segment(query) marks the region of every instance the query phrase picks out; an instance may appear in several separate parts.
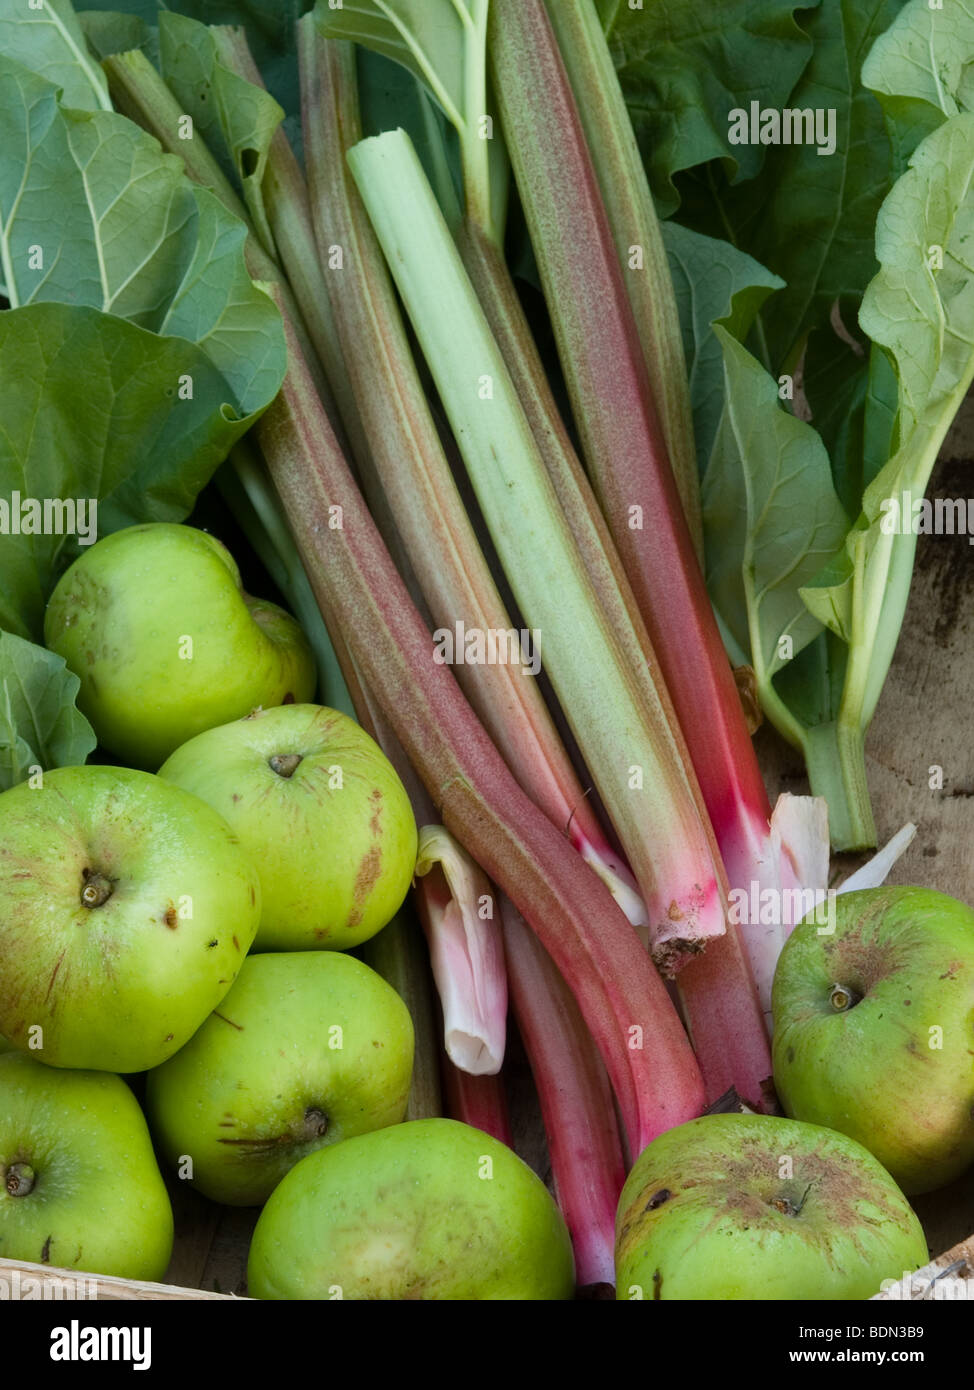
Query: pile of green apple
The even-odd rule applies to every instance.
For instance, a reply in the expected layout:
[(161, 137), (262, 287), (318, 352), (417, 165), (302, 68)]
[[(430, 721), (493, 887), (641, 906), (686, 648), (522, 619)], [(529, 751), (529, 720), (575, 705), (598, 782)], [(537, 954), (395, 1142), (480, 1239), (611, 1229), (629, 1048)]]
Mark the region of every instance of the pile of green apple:
[[(415, 1043), (410, 1013), (390, 985), (348, 951), (378, 933), (396, 913), (412, 881), (418, 834), (406, 790), (381, 750), (350, 718), (314, 702), (316, 674), (307, 640), (287, 612), (244, 594), (235, 561), (215, 538), (185, 525), (136, 526), (99, 542), (62, 575), (47, 608), (45, 639), (80, 679), (79, 704), (98, 735), (103, 761), (40, 774), (0, 795), (0, 1256), (138, 1279), (163, 1279), (171, 1252), (174, 1222), (163, 1170), (221, 1204), (261, 1206), (247, 1270), (251, 1294), (270, 1299), (567, 1299), (575, 1292), (572, 1248), (565, 1222), (545, 1186), (511, 1150), (479, 1131), (446, 1119), (406, 1121)], [(885, 888), (840, 896), (834, 923), (802, 922), (784, 947), (774, 983), (774, 1081), (786, 1115), (711, 1114), (663, 1134), (637, 1156), (617, 1208), (618, 1299), (864, 1298), (928, 1258), (923, 1232), (905, 1196), (950, 1182), (974, 1161), (974, 912), (926, 889)], [(145, 1072), (143, 1106), (124, 1078)]]
[[(170, 1259), (174, 1219), (153, 1142), (172, 1180), (185, 1179), (218, 1203), (261, 1206), (294, 1172), (305, 1171), (277, 1202), (255, 1246), (254, 1291), (279, 1297), (281, 1260), (311, 1272), (288, 1286), (293, 1297), (315, 1297), (322, 1277), (363, 1298), (397, 1287), (395, 1269), (377, 1270), (394, 1226), (402, 1252), (435, 1208), (445, 1241), (457, 1240), (456, 1212), (470, 1210), (457, 1262), (438, 1276), (436, 1297), (569, 1296), (573, 1262), (565, 1226), (544, 1186), (512, 1153), (464, 1126), (404, 1125), (413, 1063), (413, 1025), (403, 1001), (382, 978), (346, 951), (378, 933), (398, 911), (412, 879), (418, 834), (406, 791), (382, 751), (351, 719), (312, 702), (317, 678), (309, 645), (289, 614), (244, 594), (235, 562), (218, 540), (189, 526), (136, 526), (97, 543), (62, 576), (47, 607), (45, 639), (80, 679), (79, 703), (113, 762), (56, 769), (0, 794), (0, 1256), (109, 1275), (161, 1280)], [(313, 1197), (331, 1172), (347, 1205), (357, 1195), (360, 1251), (344, 1221), (345, 1253), (331, 1243), (326, 1224), (345, 1208)], [(438, 1237), (402, 1267), (401, 1277), (422, 1288)], [(345, 1163), (306, 1170), (308, 1159), (348, 1149)], [(123, 1075), (145, 1072), (144, 1113)], [(402, 1190), (384, 1208), (393, 1169)]]

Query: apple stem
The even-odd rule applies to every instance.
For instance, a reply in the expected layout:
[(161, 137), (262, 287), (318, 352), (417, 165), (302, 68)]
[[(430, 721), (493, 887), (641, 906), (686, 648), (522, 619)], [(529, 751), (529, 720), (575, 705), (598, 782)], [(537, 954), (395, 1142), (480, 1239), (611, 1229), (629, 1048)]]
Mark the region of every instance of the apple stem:
[(31, 1192), (35, 1184), (35, 1172), (29, 1164), (21, 1162), (17, 1162), (10, 1165), (6, 1170), (4, 1176), (4, 1182), (7, 1193), (13, 1197), (19, 1197), (27, 1195)]
[(94, 908), (103, 905), (111, 896), (113, 892), (113, 885), (111, 879), (100, 873), (86, 869), (83, 871), (84, 885), (80, 895), (82, 904), (88, 908)]
[(829, 999), (832, 1008), (837, 1012), (843, 1012), (847, 1011), (860, 1001), (860, 996), (849, 988), (837, 983), (831, 989)]
[(268, 764), (274, 772), (283, 778), (290, 778), (303, 760), (301, 755), (295, 754), (275, 754), (268, 760)]
[(329, 1119), (326, 1113), (317, 1107), (311, 1106), (306, 1109), (304, 1115), (304, 1130), (301, 1138), (308, 1141), (323, 1137), (327, 1132), (329, 1124)]

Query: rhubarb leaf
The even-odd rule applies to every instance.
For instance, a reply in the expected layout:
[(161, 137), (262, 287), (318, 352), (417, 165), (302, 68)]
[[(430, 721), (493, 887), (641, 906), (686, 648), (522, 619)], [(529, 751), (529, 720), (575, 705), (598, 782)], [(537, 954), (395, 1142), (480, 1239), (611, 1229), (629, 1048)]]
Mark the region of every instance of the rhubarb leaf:
[(855, 516), (860, 509), (863, 493), (893, 453), (898, 402), (897, 376), (882, 348), (838, 336), (830, 326), (811, 332), (805, 354), (802, 383), (814, 426), (822, 438), (831, 459), (834, 486), (848, 515)]
[(51, 84), (20, 66), (0, 58), (0, 259), (11, 307), (44, 301), (90, 305), (153, 330), (200, 338), (230, 381), (243, 414), (272, 398), (283, 375), (284, 351), (279, 315), (267, 295), (249, 281), (243, 258), (244, 228), (212, 195), (191, 185), (178, 158), (162, 153), (156, 141), (127, 119), (112, 112), (66, 111)]
[(485, 120), (493, 121), (487, 76), (487, 30), (488, 0), (348, 0), (335, 8), (326, 0), (317, 0), (314, 13), (318, 30), (327, 38), (350, 40), (405, 67), (427, 89), (459, 136), (467, 209), (472, 219), (498, 243), (502, 241), (507, 202), (508, 170), (503, 141), (488, 132)]
[(935, 8), (926, 0), (909, 0), (885, 33), (873, 45), (862, 67), (862, 83), (877, 95), (885, 113), (896, 156), (898, 172), (904, 170), (916, 146), (948, 117), (974, 109), (974, 11), (956, 0)]
[[(298, 19), (312, 4), (312, 0), (179, 0), (177, 12), (209, 25), (245, 26), (249, 45), (269, 90), (288, 114), (287, 129), (292, 145), (300, 148), (300, 129), (295, 27)], [(114, 0), (110, 12), (119, 19), (119, 38), (110, 51), (124, 51), (121, 35), (133, 16), (141, 19), (147, 28), (154, 28), (167, 7), (164, 0)], [(76, 0), (75, 8), (79, 13), (105, 11), (106, 0)], [(99, 21), (96, 31), (102, 43), (108, 31), (108, 23)], [(154, 58), (151, 44), (147, 48), (149, 58)]]
[(78, 17), (89, 48), (100, 61), (112, 55), (138, 49), (144, 52), (154, 65), (158, 67), (158, 30), (137, 15), (121, 13), (109, 10), (94, 10), (83, 12), (79, 11)]
[(65, 105), (84, 110), (111, 110), (106, 78), (89, 51), (82, 28), (69, 0), (44, 0), (28, 5), (27, 0), (0, 0), (0, 53), (5, 58), (21, 63), (62, 90)]
[(753, 100), (762, 108), (784, 108), (812, 53), (811, 41), (793, 17), (796, 10), (808, 8), (788, 0), (723, 0), (722, 5), (702, 7), (694, 0), (670, 0), (633, 9), (624, 4), (599, 4), (600, 13), (661, 216), (668, 216), (679, 206), (680, 196), (672, 180), (675, 173), (715, 159), (726, 160), (733, 182), (753, 178), (760, 171), (768, 151), (762, 144), (730, 145), (728, 115), (733, 109), (749, 109)]
[(720, 342), (712, 331), (712, 324), (719, 323), (740, 340), (744, 340), (761, 305), (770, 293), (780, 288), (784, 282), (728, 242), (705, 236), (668, 221), (661, 228), (674, 286), (689, 380), (698, 461), (701, 475), (705, 472), (723, 409), (724, 395), (724, 365)]
[(68, 670), (63, 659), (51, 652), (8, 632), (0, 631), (0, 792), (25, 780), (35, 768), (47, 769), (83, 764), (97, 743), (92, 727), (74, 704), (80, 685), (78, 677)]
[(699, 230), (730, 239), (786, 281), (786, 288), (761, 309), (760, 338), (753, 346), (774, 374), (793, 371), (809, 331), (827, 324), (835, 300), (859, 300), (876, 267), (874, 244), (876, 216), (894, 176), (890, 141), (880, 104), (859, 80), (860, 66), (872, 42), (896, 14), (903, 0), (882, 0), (865, 8), (855, 0), (823, 0), (817, 9), (802, 14), (801, 21), (814, 45), (811, 60), (783, 106), (812, 115), (817, 123), (812, 143), (804, 126), (802, 143), (771, 145), (759, 177), (747, 184), (732, 183), (718, 164), (679, 180), (687, 204), (680, 218)]
[(159, 14), (160, 65), (163, 77), (194, 122), (194, 126), (232, 179), (239, 185), (260, 239), (268, 253), (273, 255), (273, 238), (264, 204), (262, 186), (270, 144), (285, 112), (267, 91), (235, 73), (221, 61), (213, 31), (206, 25), (167, 10)]
[[(161, 336), (93, 308), (58, 304), (36, 304), (0, 314), (0, 376), (5, 404), (0, 441), (0, 497), (9, 504), (16, 492), (23, 499), (98, 502), (98, 534), (141, 520), (182, 520), (234, 440), (249, 426), (252, 416), (239, 418), (228, 407), (228, 383), (201, 347), (181, 336)], [(44, 606), (58, 574), (76, 552), (72, 535), (63, 532), (0, 534), (0, 627), (28, 638), (41, 635)]]
[[(66, 110), (57, 100), (57, 88), (20, 65), (0, 58), (0, 259), (7, 296), (13, 308), (53, 301), (75, 306), (87, 305), (152, 331), (196, 344), (201, 351), (183, 354), (184, 372), (174, 370), (183, 348), (161, 354), (175, 374), (166, 378), (165, 405), (182, 419), (159, 428), (172, 446), (169, 452), (147, 447), (132, 456), (124, 487), (110, 502), (108, 490), (96, 493), (107, 501), (100, 520), (109, 529), (141, 519), (183, 519), (195, 496), (232, 442), (278, 392), (286, 364), (280, 313), (267, 295), (249, 279), (244, 259), (245, 228), (212, 194), (189, 183), (179, 158), (162, 153), (156, 140), (115, 112)], [(207, 425), (198, 417), (201, 405), (212, 417)], [(148, 349), (137, 353), (136, 364), (146, 359)], [(12, 448), (19, 452), (22, 443), (13, 435)]]
[(772, 677), (815, 638), (822, 628), (803, 603), (798, 590), (820, 570), (824, 559), (834, 553), (848, 529), (848, 520), (833, 490), (828, 455), (815, 430), (780, 407), (776, 382), (728, 331), (718, 326), (714, 330), (724, 353), (725, 405), (703, 487), (709, 588), (716, 606), (737, 644), (750, 653), (763, 703), (772, 701)]
[[(898, 450), (865, 490), (862, 515), (840, 551), (802, 594), (811, 612), (848, 642), (856, 633), (863, 653), (881, 649), (882, 660), (869, 662), (869, 675), (856, 699), (868, 724), (901, 625), (916, 536), (895, 534), (893, 504), (899, 505), (905, 493), (922, 498), (944, 436), (974, 377), (974, 346), (970, 326), (974, 319), (974, 258), (970, 249), (974, 235), (974, 114), (952, 116), (916, 148), (907, 171), (897, 182), (882, 207), (877, 226), (877, 253), (882, 267), (866, 291), (860, 315), (861, 327), (894, 361), (899, 382)], [(891, 572), (899, 582), (887, 593)]]

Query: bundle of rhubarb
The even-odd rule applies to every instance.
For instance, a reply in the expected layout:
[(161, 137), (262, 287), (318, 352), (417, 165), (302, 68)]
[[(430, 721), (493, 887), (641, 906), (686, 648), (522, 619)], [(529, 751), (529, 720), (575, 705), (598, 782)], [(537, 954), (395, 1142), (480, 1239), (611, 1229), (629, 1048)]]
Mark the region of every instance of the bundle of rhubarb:
[[(279, 1187), (217, 1200), (267, 1202), (251, 1252), (251, 1291), (267, 1297), (561, 1297), (576, 1286), (618, 1286), (618, 1298), (864, 1297), (927, 1258), (922, 1230), (902, 1194), (949, 1181), (974, 1159), (964, 1014), (974, 1003), (974, 914), (938, 893), (880, 888), (912, 826), (833, 894), (828, 849), (874, 845), (863, 748), (905, 608), (916, 536), (883, 526), (889, 495), (924, 491), (943, 436), (974, 375), (974, 281), (964, 255), (974, 137), (958, 53), (974, 50), (971, 21), (890, 0), (865, 21), (830, 0), (811, 10), (771, 3), (765, 35), (739, 32), (738, 4), (695, 37), (687, 5), (625, 7), (588, 0), (332, 0), (268, 27), (263, 5), (177, 7), (134, 5), (132, 14), (1, 0), (0, 372), (22, 384), (0, 442), (0, 474), (16, 497), (97, 499), (101, 540), (21, 525), (2, 536), (3, 785), (101, 753), (176, 783), (235, 823), (238, 812), (206, 771), (231, 766), (246, 711), (201, 689), (178, 733), (130, 644), (101, 650), (137, 572), (145, 597), (125, 619), (150, 644), (155, 605), (175, 598), (149, 571), (150, 539), (217, 516), (297, 619), (314, 659), (302, 692), (287, 672), (233, 698), (350, 715), (384, 755), (371, 840), (335, 926), (295, 941), (288, 929), (329, 887), (277, 873), (271, 930), (266, 855), (256, 950), (356, 950), (407, 1002), (417, 1040), (408, 1112), (387, 1111), (358, 1139), (330, 1129), (324, 1102), (307, 1101)], [(437, 1216), (498, 1162), (498, 1202), (533, 1255), (510, 1290), (502, 1235), (478, 1274), (442, 1230), (408, 1253), (410, 1206), (398, 1225), (376, 1195), (394, 1178), (419, 1182)], [(837, 41), (857, 55), (833, 145), (843, 184), (794, 196), (827, 142), (769, 149), (743, 73), (764, 41), (782, 105), (813, 111)], [(869, 1026), (908, 961), (912, 1038), (944, 1026), (941, 1050), (922, 1055), (933, 1119), (906, 1137)], [(511, 1145), (503, 1075), (508, 1009), (530, 1060), (559, 1214), (472, 1129)], [(418, 831), (411, 897), (423, 934), (397, 908), (405, 884), (363, 926), (359, 900), (403, 850), (377, 837), (383, 800), (405, 793)], [(751, 738), (761, 712), (806, 755), (813, 795), (769, 801)], [(342, 1242), (329, 1225), (329, 1196), (351, 1185), (393, 1254)], [(190, 1069), (207, 1024), (149, 1079), (149, 1118), (178, 1135), (179, 1059)], [(268, 732), (262, 747), (277, 778), (297, 777), (309, 751)], [(0, 989), (0, 1033), (31, 1047), (21, 996)], [(958, 964), (947, 985), (926, 995), (931, 931)], [(787, 1273), (759, 1254), (770, 1229), (800, 1248)], [(677, 141), (675, 112), (690, 90), (699, 127)], [(936, 41), (955, 68), (910, 62)], [(848, 1220), (829, 1212), (829, 1185), (842, 1187)], [(70, 1060), (52, 1065), (138, 1070), (122, 1062)], [(719, 101), (701, 81), (726, 63)], [(83, 891), (112, 892), (99, 870)], [(436, 1042), (426, 976), (436, 984)]]

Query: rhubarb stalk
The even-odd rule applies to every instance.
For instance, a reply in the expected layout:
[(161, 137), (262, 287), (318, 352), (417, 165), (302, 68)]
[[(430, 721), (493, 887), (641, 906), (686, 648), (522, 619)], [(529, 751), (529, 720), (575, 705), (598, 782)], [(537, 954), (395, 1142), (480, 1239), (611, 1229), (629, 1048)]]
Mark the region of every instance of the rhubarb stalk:
[(552, 1166), (556, 1196), (572, 1237), (579, 1285), (614, 1284), (614, 1233), (616, 1208), (625, 1176), (624, 1160), (607, 1077), (571, 995), (541, 944), (509, 901), (502, 897), (501, 910), (514, 1013), (535, 1076)]
[[(645, 923), (645, 909), (630, 871), (610, 847), (565, 752), (534, 678), (519, 663), (464, 661), (464, 635), (504, 634), (507, 639), (514, 631), (455, 484), (413, 357), (386, 266), (345, 161), (345, 152), (361, 138), (353, 47), (321, 38), (309, 16), (299, 22), (299, 52), (306, 151), (315, 222), (323, 260), (332, 244), (344, 248), (342, 270), (327, 275), (346, 365), (370, 447), (362, 481), (370, 497), (368, 471), (373, 465), (378, 475), (377, 483), (439, 632), (457, 637), (454, 652), (455, 674), (485, 727), (526, 791), (601, 876), (633, 922)], [(376, 516), (387, 545), (396, 539)]]
[[(749, 885), (767, 854), (770, 809), (734, 682), (697, 561), (651, 393), (643, 355), (596, 176), (570, 85), (541, 0), (495, 0), (491, 13), (490, 48), (505, 135), (529, 225), (585, 457), (674, 704), (732, 887)], [(770, 1073), (767, 1039), (743, 944), (732, 927), (710, 958), (697, 959), (681, 985), (695, 1042), (706, 1062), (711, 1098), (732, 1082), (751, 1104), (760, 1103), (762, 1083)]]
[(655, 953), (665, 962), (678, 962), (724, 931), (723, 903), (709, 837), (686, 776), (663, 701), (651, 707), (641, 699), (620, 651), (590, 589), (584, 567), (537, 450), (528, 421), (409, 138), (401, 130), (360, 142), (348, 153), (349, 162), (429, 366), (464, 459), (486, 523), (519, 606), (542, 645), (544, 665), (618, 833), (643, 894)]
[(652, 394), (658, 409), (664, 438), (698, 558), (703, 563), (703, 530), (698, 470), (686, 363), (672, 278), (656, 212), (639, 148), (594, 0), (545, 0), (545, 8), (564, 62), (593, 162), (641, 342)]
[(605, 1061), (635, 1153), (657, 1134), (701, 1112), (704, 1088), (689, 1043), (655, 969), (605, 887), (519, 787), (463, 697), (449, 669), (435, 662), (431, 639), (392, 564), (338, 448), (286, 315), (290, 366), (280, 394), (258, 423), (258, 436), (313, 587), (326, 618), (337, 621), (350, 650), (451, 831), (509, 896), (541, 938), (571, 989)]

